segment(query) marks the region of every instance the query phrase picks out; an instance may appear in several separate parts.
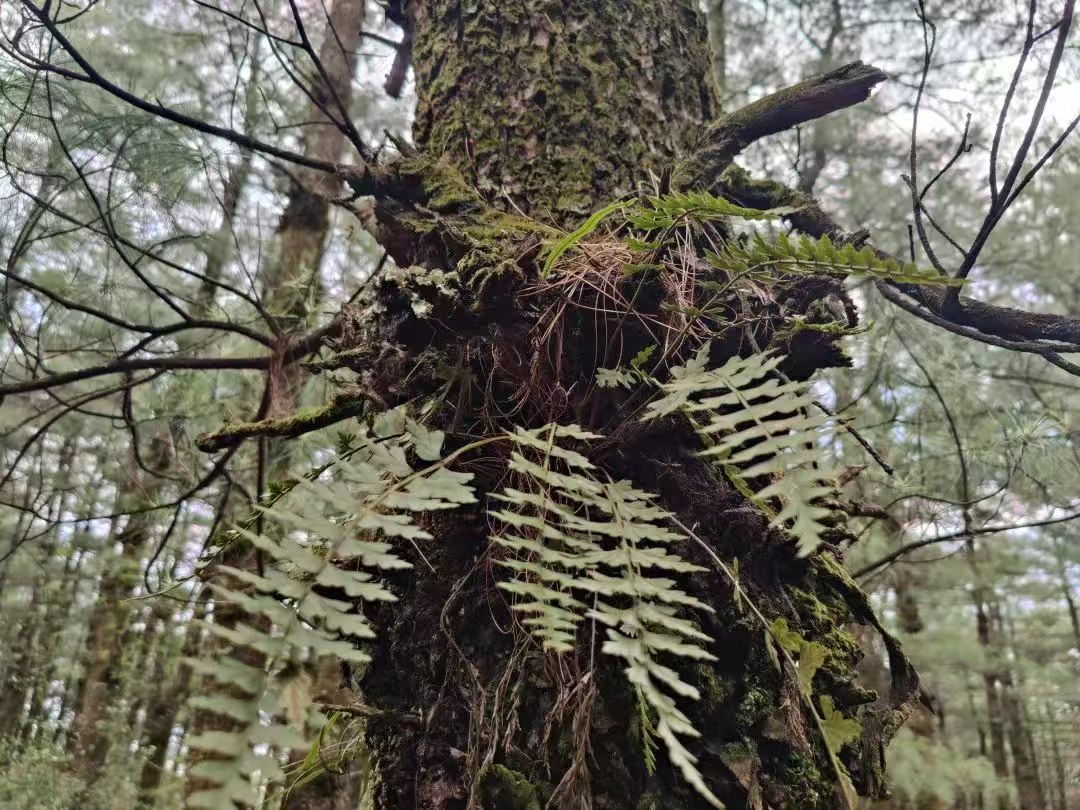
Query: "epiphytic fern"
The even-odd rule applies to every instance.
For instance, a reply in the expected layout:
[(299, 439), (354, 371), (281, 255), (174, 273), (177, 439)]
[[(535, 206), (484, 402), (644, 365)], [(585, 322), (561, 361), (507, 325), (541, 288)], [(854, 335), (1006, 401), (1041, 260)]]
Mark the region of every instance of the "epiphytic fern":
[(575, 426), (551, 426), (529, 431), (519, 429), (509, 437), (515, 446), (510, 465), (522, 488), (506, 488), (498, 497), (505, 507), (492, 513), (507, 527), (493, 539), (511, 553), (501, 564), (515, 572), (515, 579), (500, 586), (521, 598), (513, 607), (525, 615), (523, 622), (549, 650), (572, 650), (582, 620), (592, 618), (606, 628), (602, 651), (623, 660), (627, 678), (638, 697), (645, 728), (663, 740), (670, 759), (692, 786), (715, 807), (723, 807), (709, 790), (683, 740), (699, 734), (676, 700), (699, 698), (698, 691), (659, 659), (664, 656), (708, 661), (714, 657), (701, 646), (709, 639), (680, 610), (711, 608), (680, 589), (671, 576), (701, 570), (670, 549), (684, 538), (663, 525), (670, 515), (656, 505), (652, 496), (624, 482), (602, 480), (586, 457), (559, 444), (567, 440), (584, 441), (597, 437)]
[[(253, 775), (264, 781), (282, 778), (281, 767), (266, 749), (290, 750), (306, 746), (306, 732), (319, 723), (302, 669), (304, 663), (323, 654), (363, 664), (369, 658), (357, 645), (375, 634), (359, 608), (364, 602), (395, 599), (377, 579), (377, 571), (410, 567), (389, 541), (397, 538), (413, 541), (431, 537), (413, 522), (412, 512), (454, 508), (475, 500), (467, 474), (452, 472), (438, 463), (443, 434), (426, 430), (398, 410), (377, 418), (372, 430), (354, 439), (349, 450), (328, 467), (325, 480), (299, 482), (290, 492), (291, 511), (276, 505), (263, 513), (280, 531), (273, 537), (239, 528), (235, 531), (263, 553), (267, 562), (261, 573), (220, 565), (221, 570), (246, 587), (242, 589), (212, 582), (210, 586), (220, 600), (238, 605), (249, 618), (233, 628), (210, 621), (207, 629), (230, 644), (251, 651), (246, 663), (234, 658), (192, 660), (193, 668), (219, 685), (215, 693), (194, 698), (195, 707), (231, 718), (239, 731), (196, 734), (188, 743), (208, 755), (192, 767), (192, 773), (211, 786), (190, 798), (190, 807), (233, 809), (236, 803), (257, 803)], [(406, 456), (409, 449), (432, 465), (415, 471)]]
[(776, 499), (781, 505), (773, 518), (773, 525), (790, 524), (801, 555), (809, 554), (821, 543), (822, 521), (829, 511), (815, 502), (832, 490), (821, 481), (828, 476), (814, 466), (822, 454), (819, 443), (832, 424), (829, 417), (815, 408), (807, 383), (783, 380), (777, 372), (783, 356), (755, 354), (747, 358), (734, 356), (717, 369), (706, 369), (710, 346), (707, 342), (685, 366), (672, 368), (672, 378), (661, 386), (662, 397), (649, 404), (645, 418), (657, 418), (680, 410), (690, 416), (708, 446), (702, 453), (729, 468), (741, 479), (738, 484), (761, 476), (773, 479), (754, 495), (762, 505)]
[(832, 275), (866, 277), (902, 283), (960, 286), (963, 281), (941, 275), (931, 270), (923, 269), (912, 263), (902, 264), (891, 258), (882, 258), (869, 246), (858, 249), (849, 243), (838, 245), (826, 235), (816, 240), (806, 236), (794, 240), (781, 232), (772, 242), (756, 231), (746, 244), (740, 244), (738, 240), (730, 239), (719, 253), (710, 254), (710, 263), (729, 273), (767, 276), (776, 272), (800, 275)]
[(634, 228), (649, 231), (671, 228), (683, 220), (694, 220), (701, 221), (725, 218), (736, 218), (746, 220), (762, 220), (775, 219), (794, 210), (790, 208), (763, 210), (743, 207), (703, 190), (685, 193), (678, 192), (662, 196), (648, 198), (643, 204), (629, 212), (628, 221)]

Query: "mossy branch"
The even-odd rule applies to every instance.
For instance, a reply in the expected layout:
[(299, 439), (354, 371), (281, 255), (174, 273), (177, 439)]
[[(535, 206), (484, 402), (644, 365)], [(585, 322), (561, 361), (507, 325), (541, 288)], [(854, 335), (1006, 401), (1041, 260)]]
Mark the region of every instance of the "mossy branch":
[(201, 434), (195, 438), (196, 447), (203, 452), (211, 453), (234, 446), (248, 439), (262, 437), (294, 438), (358, 415), (362, 412), (364, 401), (351, 400), (346, 402), (333, 402), (324, 406), (304, 409), (283, 418), (270, 418), (252, 422), (239, 422), (228, 424), (215, 432)]
[(700, 148), (676, 169), (672, 184), (676, 190), (711, 188), (735, 157), (749, 145), (767, 136), (792, 129), (799, 125), (866, 101), (874, 87), (888, 77), (881, 69), (857, 61), (773, 93), (713, 122), (706, 130)]

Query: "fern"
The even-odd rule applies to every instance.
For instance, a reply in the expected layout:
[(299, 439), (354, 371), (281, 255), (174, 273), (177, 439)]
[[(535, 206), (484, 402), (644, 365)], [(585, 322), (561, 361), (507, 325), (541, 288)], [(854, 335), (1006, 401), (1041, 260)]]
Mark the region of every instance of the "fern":
[(795, 240), (782, 233), (773, 241), (767, 240), (759, 233), (755, 233), (745, 246), (729, 239), (722, 251), (710, 255), (710, 263), (730, 273), (767, 275), (769, 270), (801, 275), (835, 275), (865, 277), (903, 283), (960, 286), (964, 283), (962, 279), (955, 279), (919, 267), (912, 263), (902, 264), (893, 259), (883, 259), (869, 246), (857, 249), (849, 243), (837, 246), (827, 234), (816, 240), (804, 235)]
[[(262, 514), (278, 531), (271, 536), (240, 527), (234, 532), (262, 551), (268, 563), (261, 573), (222, 567), (241, 587), (211, 584), (218, 598), (240, 606), (249, 619), (233, 628), (211, 623), (210, 632), (252, 653), (247, 659), (195, 660), (192, 666), (219, 686), (215, 693), (194, 699), (195, 705), (235, 720), (239, 731), (198, 734), (189, 744), (211, 755), (193, 766), (193, 774), (212, 786), (192, 798), (191, 807), (226, 808), (257, 801), (257, 780), (282, 780), (284, 771), (269, 752), (304, 748), (322, 723), (303, 665), (325, 654), (363, 664), (368, 658), (360, 645), (375, 634), (358, 605), (395, 598), (379, 581), (379, 572), (408, 567), (393, 544), (430, 538), (413, 520), (413, 514), (475, 502), (469, 475), (450, 471), (445, 464), (464, 450), (440, 460), (443, 436), (412, 421), (401, 408), (375, 418), (370, 428), (346, 442), (318, 479), (298, 482)], [(685, 611), (712, 609), (680, 588), (675, 578), (703, 570), (676, 553), (685, 536), (667, 527), (679, 522), (656, 504), (654, 495), (606, 478), (574, 445), (600, 438), (574, 425), (548, 425), (478, 442), (505, 441), (511, 445), (510, 469), (515, 484), (492, 496), (501, 505), (491, 513), (502, 525), (492, 540), (506, 553), (499, 563), (513, 575), (499, 586), (512, 595), (523, 625), (545, 647), (557, 653), (575, 650), (585, 621), (604, 632), (600, 652), (619, 659), (635, 697), (646, 767), (653, 768), (658, 742), (689, 784), (714, 807), (723, 807), (707, 787), (686, 741), (700, 735), (679, 703), (701, 697), (670, 663), (676, 660), (711, 661), (707, 637)], [(784, 503), (775, 522), (792, 522), (804, 554), (817, 543), (823, 511), (812, 502), (826, 491), (811, 465), (817, 450), (806, 446), (826, 424), (809, 413), (806, 386), (777, 380), (778, 357), (735, 358), (717, 369), (707, 370), (707, 344), (661, 388), (661, 397), (649, 406), (649, 418), (680, 411), (696, 421), (711, 446), (704, 452), (750, 477), (774, 479), (756, 497)], [(821, 656), (813, 644), (798, 649), (800, 687), (806, 697)], [(830, 746), (850, 736), (850, 727), (839, 714), (829, 721)], [(654, 382), (641, 369), (653, 352), (646, 349), (629, 366), (640, 379)], [(418, 470), (409, 462), (413, 454), (432, 464)]]
[[(529, 431), (518, 429), (509, 436), (514, 448), (509, 466), (523, 483), (523, 489), (507, 488), (497, 497), (505, 507), (492, 513), (506, 528), (492, 539), (514, 555), (500, 562), (515, 574), (514, 579), (499, 586), (520, 598), (513, 608), (524, 615), (523, 624), (549, 649), (559, 652), (572, 651), (580, 625), (587, 616), (605, 627), (606, 638), (600, 650), (623, 661), (625, 675), (638, 696), (641, 728), (664, 742), (670, 760), (694, 788), (715, 807), (723, 807), (708, 788), (683, 740), (700, 734), (677, 704), (677, 699), (699, 699), (699, 692), (659, 659), (661, 655), (694, 660), (714, 659), (701, 645), (709, 639), (691, 621), (679, 615), (682, 608), (712, 609), (679, 588), (670, 576), (704, 570), (669, 550), (684, 538), (664, 526), (670, 515), (655, 505), (653, 496), (632, 487), (628, 482), (602, 481), (586, 457), (559, 444), (560, 440), (586, 441), (597, 437), (575, 426), (551, 426)], [(647, 763), (652, 759), (650, 743), (643, 744)]]
[(829, 511), (815, 502), (832, 491), (822, 481), (823, 473), (814, 467), (821, 454), (818, 443), (831, 427), (830, 417), (815, 410), (807, 383), (782, 380), (775, 374), (783, 356), (755, 354), (748, 358), (733, 357), (720, 368), (706, 370), (710, 346), (707, 342), (685, 366), (672, 368), (672, 378), (662, 386), (663, 396), (649, 404), (644, 418), (658, 418), (680, 410), (691, 417), (709, 446), (701, 453), (718, 459), (723, 466), (737, 469), (741, 480), (771, 476), (771, 481), (755, 495), (764, 505), (774, 499), (782, 505), (771, 521), (774, 526), (790, 525), (802, 557), (820, 546), (823, 520)]
[[(190, 798), (190, 807), (233, 809), (235, 802), (256, 804), (255, 773), (262, 781), (282, 779), (283, 773), (275, 758), (259, 751), (271, 747), (283, 751), (308, 746), (307, 732), (321, 723), (301, 674), (304, 663), (324, 654), (361, 664), (369, 658), (356, 644), (375, 635), (357, 604), (396, 599), (376, 578), (379, 571), (410, 567), (395, 551), (392, 539), (421, 540), (431, 536), (413, 522), (413, 513), (450, 508), (476, 501), (467, 474), (448, 471), (440, 462), (415, 471), (407, 460), (410, 448), (424, 460), (438, 459), (443, 434), (425, 429), (398, 410), (377, 418), (372, 433), (363, 433), (331, 468), (328, 480), (300, 482), (289, 493), (296, 512), (276, 506), (262, 510), (267, 519), (282, 530), (276, 539), (238, 527), (235, 532), (262, 552), (268, 561), (262, 574), (221, 565), (219, 569), (249, 588), (242, 590), (212, 582), (210, 586), (219, 599), (240, 606), (249, 619), (233, 628), (209, 622), (208, 631), (235, 646), (248, 649), (259, 666), (228, 658), (190, 661), (195, 670), (218, 684), (219, 693), (193, 698), (192, 705), (230, 718), (241, 727), (235, 732), (208, 732), (189, 739), (189, 746), (212, 755), (193, 766), (192, 774), (213, 785)], [(349, 569), (336, 565), (349, 560)]]
[(603, 221), (615, 212), (624, 208), (632, 203), (619, 201), (611, 204), (594, 213), (579, 228), (556, 241), (550, 248), (541, 273), (542, 278), (547, 277), (553, 267), (564, 254), (596, 230)]
[(762, 210), (743, 207), (703, 190), (685, 193), (676, 193), (650, 198), (641, 206), (630, 212), (627, 219), (630, 225), (637, 229), (647, 231), (661, 230), (673, 227), (681, 220), (705, 221), (726, 218), (737, 218), (745, 220), (772, 220), (794, 210), (789, 208)]

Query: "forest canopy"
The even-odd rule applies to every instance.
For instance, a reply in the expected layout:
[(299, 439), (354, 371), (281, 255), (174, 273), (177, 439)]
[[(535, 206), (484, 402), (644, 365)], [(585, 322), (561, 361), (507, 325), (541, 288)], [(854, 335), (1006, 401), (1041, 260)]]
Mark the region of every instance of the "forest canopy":
[(0, 807), (70, 809), (495, 810), (814, 809), (1070, 810), (1080, 807), (1080, 320), (1078, 275), (1080, 59), (1069, 0), (0, 0)]

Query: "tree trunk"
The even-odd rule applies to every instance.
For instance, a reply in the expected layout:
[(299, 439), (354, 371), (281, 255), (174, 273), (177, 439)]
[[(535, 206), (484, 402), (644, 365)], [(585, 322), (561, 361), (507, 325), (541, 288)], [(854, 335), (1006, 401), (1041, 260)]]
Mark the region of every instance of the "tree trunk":
[[(30, 584), (29, 597), (20, 608), (22, 615), (18, 621), (17, 640), (12, 646), (11, 660), (4, 669), (0, 692), (0, 739), (14, 738), (18, 731), (24, 741), (32, 723), (39, 718), (34, 716), (35, 696), (43, 686), (40, 676), (47, 666), (49, 659), (41, 648), (53, 640), (45, 634), (51, 629), (49, 621), (55, 614), (57, 584), (54, 580), (57, 548), (57, 536), (51, 532), (41, 550), (41, 557), (38, 569)], [(77, 441), (69, 436), (58, 451), (56, 471), (41, 470), (42, 477), (51, 476), (57, 483), (64, 479), (77, 450)], [(50, 520), (60, 519), (66, 502), (65, 495), (57, 494), (50, 501), (47, 514)], [(31, 711), (26, 711), (28, 703)]]
[(1066, 763), (1062, 753), (1056, 725), (1057, 721), (1054, 709), (1048, 702), (1045, 706), (1045, 714), (1051, 750), (1054, 788), (1052, 792), (1055, 810), (1068, 810)]
[(1045, 807), (1044, 795), (1034, 742), (1020, 686), (1015, 683), (1012, 667), (1008, 663), (1006, 645), (1006, 633), (1000, 604), (996, 600), (992, 606), (992, 614), (999, 658), (1001, 662), (1001, 687), (1002, 707), (1006, 725), (1020, 810), (1038, 810)]
[(713, 75), (716, 83), (717, 97), (721, 103), (727, 90), (727, 35), (726, 0), (709, 0), (707, 7), (708, 33), (712, 53)]
[(202, 622), (205, 617), (205, 606), (209, 593), (205, 590), (195, 599), (193, 614), (187, 625), (177, 673), (169, 673), (166, 668), (170, 661), (167, 651), (162, 650), (156, 658), (157, 667), (154, 673), (154, 682), (158, 688), (147, 714), (142, 747), (147, 753), (141, 770), (139, 788), (140, 799), (150, 807), (154, 805), (156, 794), (161, 784), (165, 771), (170, 742), (190, 686), (192, 672), (182, 659), (198, 656), (203, 633)]
[[(574, 5), (548, 0), (418, 0), (390, 6), (411, 27), (418, 96), (415, 143), (376, 183), (392, 173), (396, 192), (376, 199), (377, 233), (402, 269), (378, 285), (376, 306), (332, 346), (339, 352), (321, 365), (353, 367), (374, 399), (390, 405), (429, 398), (446, 383), (439, 369), (467, 366), (481, 393), (466, 388), (436, 424), (452, 432), (489, 434), (515, 423), (531, 429), (552, 421), (576, 422), (613, 436), (592, 459), (606, 474), (658, 493), (662, 503), (728, 563), (738, 558), (743, 582), (761, 610), (829, 650), (813, 689), (862, 722), (860, 740), (842, 751), (842, 759), (863, 795), (884, 795), (883, 747), (911, 710), (918, 681), (896, 642), (881, 629), (864, 596), (839, 563), (840, 544), (852, 538), (837, 513), (825, 549), (805, 560), (795, 557), (789, 537), (694, 452), (702, 447), (691, 426), (680, 420), (645, 424), (633, 418), (633, 404), (593, 388), (596, 367), (613, 367), (654, 342), (639, 325), (572, 309), (561, 326), (567, 343), (546, 343), (539, 313), (559, 299), (537, 291), (539, 229), (552, 225), (568, 229), (613, 200), (702, 181), (701, 171), (671, 172), (698, 143), (714, 110), (705, 27), (694, 0), (602, 0)], [(501, 576), (480, 510), (425, 526), (437, 538), (426, 546), (410, 573), (389, 577), (399, 602), (364, 607), (379, 632), (362, 686), (365, 700), (381, 708), (422, 712), (423, 730), (372, 718), (365, 733), (377, 764), (373, 803), (378, 810), (537, 809), (546, 805), (633, 810), (706, 806), (660, 753), (654, 773), (647, 767), (633, 697), (613, 658), (546, 655), (520, 634), (494, 581)], [(844, 807), (821, 741), (789, 677), (773, 669), (761, 627), (740, 612), (729, 586), (703, 552), (688, 546), (679, 552), (713, 572), (683, 584), (717, 612), (701, 618), (718, 660), (680, 672), (704, 697), (684, 708), (704, 737), (691, 745), (709, 787), (730, 807)], [(834, 336), (854, 320), (854, 307), (835, 280), (816, 279), (773, 290), (788, 306), (757, 299), (745, 319), (714, 320), (713, 363), (751, 344), (786, 353), (785, 374), (802, 380), (821, 367), (847, 364)], [(891, 697), (881, 709), (868, 707), (878, 696), (853, 682), (860, 651), (846, 624), (865, 623), (882, 633), (890, 659)], [(794, 318), (828, 317), (834, 337), (799, 335)], [(638, 306), (659, 317), (666, 292), (647, 278)], [(481, 494), (497, 488), (502, 471), (476, 478)], [(727, 193), (747, 193), (750, 181), (735, 174)], [(706, 166), (726, 166), (718, 149), (707, 150)], [(829, 299), (847, 323), (820, 314)], [(413, 304), (421, 297), (431, 307), (427, 318)]]
[[(172, 463), (174, 454), (172, 437), (158, 436), (152, 443), (152, 453), (147, 460), (151, 472), (143, 472), (133, 463), (133, 470), (120, 485), (121, 492), (118, 503), (133, 510), (119, 534), (107, 541), (102, 551), (104, 568), (97, 598), (89, 618), (82, 688), (70, 738), (70, 751), (73, 771), (89, 785), (99, 776), (110, 746), (105, 722), (109, 710), (115, 708), (123, 685), (120, 675), (122, 656), (131, 631), (130, 620), (133, 610), (130, 599), (140, 582), (142, 556), (155, 525), (154, 512), (136, 511), (154, 504), (166, 481), (164, 475)], [(112, 548), (119, 545), (119, 554), (113, 558)]]
[(1073, 586), (1069, 574), (1065, 546), (1060, 538), (1054, 538), (1053, 547), (1060, 587), (1065, 601), (1071, 624), (1073, 639), (1073, 649), (1080, 654), (1080, 610), (1073, 592)]
[[(1005, 737), (1005, 721), (999, 687), (999, 674), (993, 669), (989, 669), (982, 674), (990, 744), (990, 758), (996, 775), (1002, 783), (1009, 778), (1009, 773)], [(983, 649), (987, 651), (988, 658), (987, 667), (992, 666), (993, 655), (990, 623), (985, 600), (985, 589), (980, 586), (973, 590), (973, 599), (975, 604), (978, 642)], [(998, 796), (997, 805), (1000, 810), (1009, 810), (1012, 802), (1005, 793)]]
[(697, 5), (683, 0), (607, 0), (569, 5), (553, 0), (531, 0), (508, 4), (485, 0), (467, 5), (448, 0), (409, 2), (417, 96), (414, 141), (431, 156), (444, 158), (498, 207), (525, 212), (547, 223), (574, 222), (627, 193), (635, 192), (651, 171), (660, 172), (688, 148), (715, 112), (709, 73), (709, 51)]

